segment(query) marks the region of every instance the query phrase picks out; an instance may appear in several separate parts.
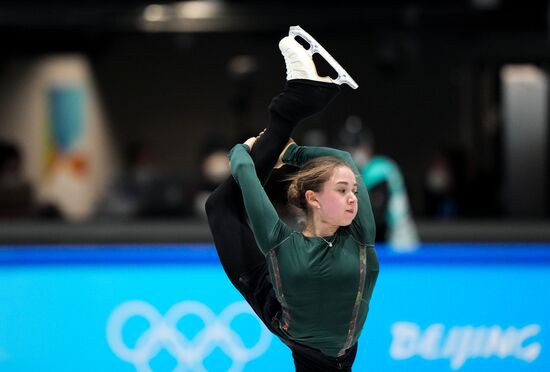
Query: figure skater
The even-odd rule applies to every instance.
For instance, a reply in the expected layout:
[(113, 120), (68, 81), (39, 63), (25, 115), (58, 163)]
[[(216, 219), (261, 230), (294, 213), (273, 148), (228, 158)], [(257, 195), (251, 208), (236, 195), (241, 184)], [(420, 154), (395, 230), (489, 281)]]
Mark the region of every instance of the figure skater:
[[(272, 100), (269, 106), (269, 124), (261, 134), (233, 147), (229, 154), (232, 175), (213, 192), (207, 201), (206, 208), (209, 224), (220, 260), (229, 278), (271, 332), (278, 336), (292, 351), (296, 371), (350, 371), (357, 352), (357, 342), (368, 312), (370, 300), (379, 270), (377, 257), (374, 248), (375, 226), (368, 194), (349, 153), (329, 148), (297, 146), (290, 138), (293, 129), (303, 120), (322, 111), (340, 91), (339, 84), (344, 83), (356, 88), (355, 83), (315, 40), (301, 29), (291, 28), (310, 43), (311, 47), (336, 68), (340, 78), (319, 77), (310, 54), (294, 38), (292, 33), (280, 41), (279, 46), (286, 62), (287, 80), (284, 90)], [(302, 168), (291, 178), (288, 194), (290, 202), (302, 209), (307, 217), (303, 231), (294, 231), (280, 219), (263, 188), (273, 168), (286, 164)]]

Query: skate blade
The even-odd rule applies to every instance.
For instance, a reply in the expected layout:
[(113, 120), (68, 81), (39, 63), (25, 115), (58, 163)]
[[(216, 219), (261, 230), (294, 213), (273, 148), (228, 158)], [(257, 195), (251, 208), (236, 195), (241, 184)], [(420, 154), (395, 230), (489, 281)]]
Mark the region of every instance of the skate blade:
[(338, 73), (338, 77), (336, 79), (332, 79), (333, 83), (340, 85), (345, 83), (353, 89), (358, 89), (358, 84), (354, 80), (346, 71), (322, 46), (319, 42), (318, 42), (309, 34), (299, 26), (291, 26), (289, 30), (289, 36), (293, 37), (298, 36), (302, 37), (311, 47), (307, 50), (312, 57), (314, 53), (319, 53), (331, 66)]

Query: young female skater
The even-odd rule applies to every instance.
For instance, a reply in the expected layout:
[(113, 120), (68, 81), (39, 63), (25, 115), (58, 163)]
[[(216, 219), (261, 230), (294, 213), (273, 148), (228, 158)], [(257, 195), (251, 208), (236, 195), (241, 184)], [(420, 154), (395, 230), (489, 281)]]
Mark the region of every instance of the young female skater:
[[(328, 148), (302, 147), (288, 141), (292, 130), (302, 120), (323, 110), (339, 91), (339, 87), (328, 78), (322, 78), (317, 75), (312, 59), (302, 46), (291, 37), (285, 37), (279, 44), (287, 66), (287, 83), (283, 92), (274, 98), (269, 107), (270, 121), (264, 132), (258, 137), (237, 145), (230, 152), (232, 176), (214, 191), (206, 203), (206, 210), (215, 245), (222, 264), (229, 278), (269, 329), (291, 348), (296, 371), (350, 371), (357, 351), (357, 342), (369, 308), (369, 303), (378, 272), (378, 261), (374, 250), (375, 226), (367, 191), (348, 153)], [(294, 231), (280, 220), (262, 186), (278, 161), (303, 168), (293, 177), (289, 191), (289, 199), (306, 212), (307, 218), (304, 231)]]

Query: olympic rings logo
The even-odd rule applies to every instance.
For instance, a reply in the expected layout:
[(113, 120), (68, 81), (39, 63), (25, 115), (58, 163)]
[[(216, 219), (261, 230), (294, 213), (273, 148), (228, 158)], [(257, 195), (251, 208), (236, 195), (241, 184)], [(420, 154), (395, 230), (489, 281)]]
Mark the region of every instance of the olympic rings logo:
[[(257, 317), (245, 301), (235, 302), (224, 309), (219, 316), (215, 315), (210, 308), (202, 303), (194, 301), (186, 301), (178, 303), (169, 309), (167, 313), (163, 316), (149, 303), (141, 301), (129, 301), (118, 306), (111, 314), (107, 324), (107, 341), (114, 353), (121, 359), (133, 364), (137, 371), (142, 372), (151, 371), (149, 363), (162, 349), (166, 349), (178, 362), (175, 371), (206, 371), (202, 361), (218, 347), (233, 361), (229, 371), (240, 371), (249, 361), (259, 357), (267, 350), (271, 343), (272, 335)], [(260, 325), (260, 335), (258, 341), (251, 348), (247, 348), (239, 335), (230, 326), (232, 321), (238, 316), (244, 314), (252, 318)], [(149, 323), (149, 327), (137, 340), (134, 348), (130, 348), (123, 339), (123, 327), (133, 317), (142, 317)], [(195, 316), (201, 319), (204, 324), (204, 328), (190, 340), (176, 326), (178, 322), (188, 316)]]

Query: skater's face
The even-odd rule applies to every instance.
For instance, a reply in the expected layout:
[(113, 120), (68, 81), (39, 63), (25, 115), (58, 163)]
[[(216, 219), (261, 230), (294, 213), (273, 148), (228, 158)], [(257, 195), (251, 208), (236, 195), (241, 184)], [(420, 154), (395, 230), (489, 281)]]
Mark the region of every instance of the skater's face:
[(322, 222), (336, 226), (349, 226), (357, 214), (358, 206), (356, 177), (351, 169), (346, 166), (337, 166), (333, 171), (330, 177), (322, 186), (321, 190), (311, 195), (311, 205), (314, 212), (318, 214)]

